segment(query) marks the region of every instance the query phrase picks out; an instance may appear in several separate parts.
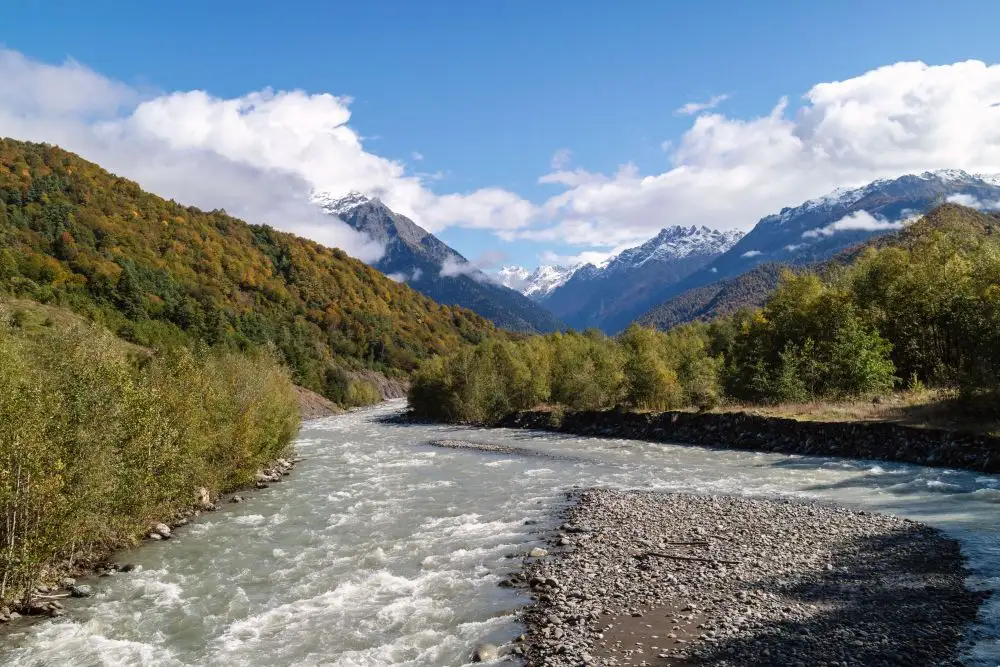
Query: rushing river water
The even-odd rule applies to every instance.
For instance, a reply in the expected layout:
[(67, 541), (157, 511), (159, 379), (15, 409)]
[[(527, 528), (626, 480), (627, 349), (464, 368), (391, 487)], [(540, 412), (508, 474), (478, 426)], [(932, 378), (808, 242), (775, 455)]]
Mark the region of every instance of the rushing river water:
[[(500, 577), (520, 563), (504, 556), (538, 545), (529, 518), (548, 526), (573, 485), (599, 485), (717, 493), (819, 498), (910, 517), (938, 526), (959, 539), (974, 571), (972, 586), (1000, 588), (1000, 477), (954, 470), (850, 460), (735, 452), (607, 439), (578, 438), (518, 431), (390, 424), (381, 419), (405, 407), (398, 401), (378, 408), (306, 423), (295, 447), (306, 460), (284, 481), (238, 505), (230, 504), (179, 532), (178, 539), (148, 545), (122, 557), (141, 566), (139, 572), (98, 580), (94, 598), (68, 601), (66, 618), (29, 625), (2, 638), (0, 665), (320, 666), (463, 665), (479, 641), (504, 642), (520, 633), (513, 612), (527, 601), (520, 593), (497, 587)], [(1000, 598), (986, 606), (970, 652), (969, 665), (996, 665), (1000, 660)], [(443, 437), (512, 445), (563, 457), (542, 458), (433, 448), (425, 443)]]

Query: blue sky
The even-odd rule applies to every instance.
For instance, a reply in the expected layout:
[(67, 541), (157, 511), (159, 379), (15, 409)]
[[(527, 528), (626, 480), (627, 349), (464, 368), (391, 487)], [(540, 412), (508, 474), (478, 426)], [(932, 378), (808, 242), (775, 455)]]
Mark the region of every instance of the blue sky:
[[(401, 164), (430, 194), (469, 193), (489, 187), (539, 207), (569, 188), (575, 192), (572, 207), (531, 213), (532, 222), (463, 222), (475, 212), (428, 213), (428, 226), (472, 260), (497, 249), (510, 261), (534, 266), (542, 253), (607, 252), (655, 233), (655, 228), (675, 222), (746, 228), (772, 206), (799, 204), (797, 197), (816, 196), (840, 178), (859, 179), (904, 168), (912, 164), (849, 164), (740, 208), (692, 210), (664, 194), (594, 206), (595, 192), (577, 192), (577, 185), (539, 183), (560, 148), (572, 151), (568, 166), (613, 180), (624, 163), (643, 175), (664, 175), (679, 164), (675, 151), (697, 117), (675, 112), (685, 104), (727, 95), (715, 110), (734, 124), (768, 116), (784, 95), (790, 99), (786, 114), (793, 117), (803, 95), (819, 83), (851, 79), (882, 66), (916, 59), (934, 67), (976, 58), (990, 65), (1000, 57), (994, 26), (1000, 25), (1000, 4), (991, 2), (696, 2), (457, 2), (214, 2), (125, 3), (105, 1), (4, 3), (0, 8), (0, 44), (34, 62), (61, 66), (70, 57), (102, 77), (125, 84), (143, 98), (198, 89), (225, 101), (267, 88), (351, 96), (349, 126), (360, 136), (365, 152)], [(950, 154), (942, 152), (912, 166), (992, 166), (993, 155), (979, 156), (968, 165), (943, 164)], [(417, 215), (432, 205), (425, 201), (408, 212)], [(686, 160), (704, 167), (701, 153)]]

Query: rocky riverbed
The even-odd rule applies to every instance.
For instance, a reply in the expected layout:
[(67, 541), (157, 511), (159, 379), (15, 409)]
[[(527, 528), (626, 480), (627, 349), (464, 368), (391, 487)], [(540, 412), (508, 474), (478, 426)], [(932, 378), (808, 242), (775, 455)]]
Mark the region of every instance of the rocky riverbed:
[(966, 628), (974, 619), (985, 596), (965, 588), (966, 568), (957, 543), (936, 530), (910, 520), (815, 503), (701, 495), (596, 489), (575, 493), (562, 525), (552, 539), (551, 554), (536, 550), (522, 571), (504, 582), (508, 586), (527, 586), (536, 602), (523, 615), (530, 632), (514, 650), (526, 657), (528, 666), (597, 665), (715, 666), (786, 665), (955, 665)]

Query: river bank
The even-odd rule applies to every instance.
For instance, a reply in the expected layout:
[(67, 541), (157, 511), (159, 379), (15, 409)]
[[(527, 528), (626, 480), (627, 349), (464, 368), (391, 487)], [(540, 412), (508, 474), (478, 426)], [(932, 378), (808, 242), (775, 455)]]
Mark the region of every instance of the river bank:
[[(39, 583), (27, 596), (8, 605), (0, 606), (0, 627), (8, 626), (28, 617), (43, 617), (56, 618), (65, 615), (63, 600), (70, 598), (86, 598), (91, 596), (103, 578), (129, 573), (135, 569), (134, 564), (115, 560), (114, 555), (122, 555), (119, 547), (72, 560), (65, 560), (42, 567), (38, 579)], [(261, 490), (291, 474), (292, 470), (302, 458), (291, 456), (277, 459), (256, 472), (253, 484), (212, 494), (207, 488), (198, 489), (196, 503), (180, 507), (150, 524), (147, 532), (137, 540), (136, 546), (143, 542), (156, 542), (175, 538), (177, 530), (189, 524), (204, 513), (216, 511), (222, 503), (243, 503), (246, 499), (242, 494), (252, 489)]]
[(742, 413), (699, 413), (683, 412), (639, 413), (612, 411), (559, 412), (536, 410), (512, 414), (499, 422), (501, 427), (547, 431), (568, 434), (686, 444), (739, 450), (905, 462), (928, 466), (958, 468), (993, 473), (1000, 472), (1000, 438), (979, 434), (920, 428), (886, 422), (829, 422), (807, 421)]
[(936, 530), (907, 519), (813, 503), (701, 495), (598, 489), (577, 493), (553, 542), (552, 556), (528, 559), (523, 573), (507, 581), (507, 585), (527, 585), (536, 602), (523, 615), (529, 631), (521, 649), (529, 665), (650, 665), (673, 667), (692, 665), (957, 665), (961, 640), (985, 596), (965, 589), (967, 573), (958, 544)]

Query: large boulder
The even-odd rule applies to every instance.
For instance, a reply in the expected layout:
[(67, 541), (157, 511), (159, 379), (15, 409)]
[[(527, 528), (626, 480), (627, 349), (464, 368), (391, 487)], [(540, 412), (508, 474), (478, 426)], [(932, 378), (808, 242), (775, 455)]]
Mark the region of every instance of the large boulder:
[(72, 597), (81, 598), (90, 597), (92, 594), (92, 590), (90, 586), (86, 585), (73, 585), (69, 590)]
[(495, 660), (498, 656), (498, 648), (496, 645), (489, 643), (484, 643), (477, 646), (473, 652), (472, 661), (476, 663), (483, 662), (489, 662)]

